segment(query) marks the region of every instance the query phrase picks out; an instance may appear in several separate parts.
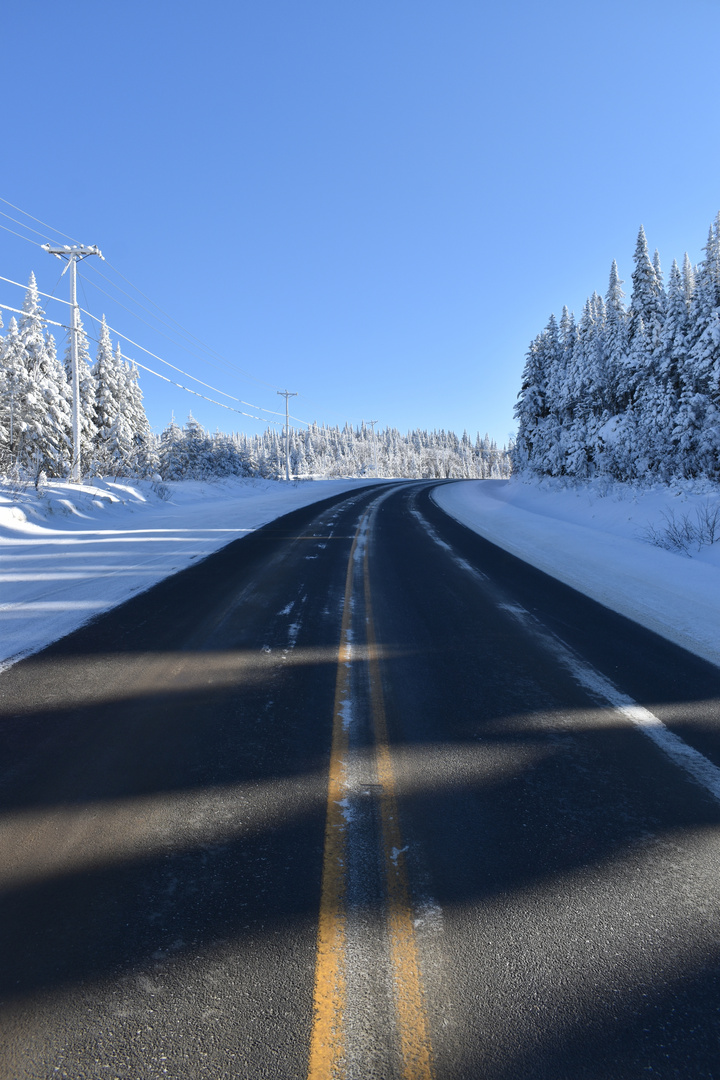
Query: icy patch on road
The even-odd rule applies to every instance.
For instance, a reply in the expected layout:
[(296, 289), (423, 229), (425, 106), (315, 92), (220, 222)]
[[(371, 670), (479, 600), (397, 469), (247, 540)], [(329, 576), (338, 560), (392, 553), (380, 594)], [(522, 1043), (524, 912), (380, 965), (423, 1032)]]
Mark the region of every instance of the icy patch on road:
[(352, 823), (355, 817), (355, 812), (350, 798), (347, 796), (341, 800), (336, 801), (335, 805), (337, 805), (340, 809), (346, 825)]
[(433, 899), (429, 897), (423, 897), (416, 905), (417, 915), (413, 921), (414, 928), (432, 931), (441, 931), (443, 926), (443, 915), (441, 906)]
[(348, 700), (341, 702), (338, 711), (343, 728), (346, 733), (350, 731), (353, 723), (353, 716), (352, 703)]

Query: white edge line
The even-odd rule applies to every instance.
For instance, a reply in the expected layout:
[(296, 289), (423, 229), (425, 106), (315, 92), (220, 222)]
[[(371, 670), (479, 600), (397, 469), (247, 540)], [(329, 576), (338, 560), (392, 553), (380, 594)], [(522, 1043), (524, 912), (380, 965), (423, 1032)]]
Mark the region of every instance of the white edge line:
[[(593, 695), (611, 706), (647, 736), (677, 765), (720, 802), (720, 769), (707, 758), (666, 727), (662, 721), (650, 711), (639, 705), (587, 662), (581, 659), (559, 638), (540, 624), (527, 610), (516, 604), (497, 605), (519, 621), (567, 669), (575, 680)], [(486, 576), (456, 555), (448, 544), (442, 541), (430, 524), (419, 511), (414, 509), (410, 512), (421, 522), (433, 539), (451, 555), (458, 565), (480, 580), (487, 580)]]
[(609, 680), (588, 663), (576, 656), (564, 642), (542, 626), (531, 614), (518, 605), (506, 605), (505, 610), (523, 624), (557, 659), (582, 686), (594, 696), (606, 702), (646, 735), (671, 759), (720, 802), (720, 769), (704, 756), (667, 728), (657, 716), (622, 692)]

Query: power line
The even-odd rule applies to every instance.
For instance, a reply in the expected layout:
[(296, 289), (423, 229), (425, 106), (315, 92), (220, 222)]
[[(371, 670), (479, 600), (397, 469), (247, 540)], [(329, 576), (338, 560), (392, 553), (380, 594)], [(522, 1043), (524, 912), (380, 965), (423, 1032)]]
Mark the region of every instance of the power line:
[[(85, 280), (113, 302), (129, 313), (133, 317), (137, 319), (146, 326), (154, 332), (159, 334), (167, 340), (171, 342), (176, 348), (179, 348), (188, 353), (205, 362), (210, 364), (211, 366), (218, 367), (210, 361), (204, 356), (196, 349), (192, 350), (182, 343), (171, 337), (156, 326), (154, 326), (145, 319), (144, 319), (110, 294), (96, 283), (89, 278), (85, 278)], [(113, 287), (117, 288), (113, 283), (106, 278)], [(252, 407), (262, 409), (262, 407), (252, 405)], [(150, 311), (149, 313), (151, 317), (156, 318)], [(226, 366), (232, 366), (227, 363), (226, 362)], [(265, 411), (271, 411), (269, 410), (262, 410)], [(104, 277), (106, 275), (101, 275)], [(253, 376), (248, 376), (251, 378)]]
[[(265, 381), (260, 379), (228, 360), (211, 348), (190, 332), (185, 329), (180, 323), (167, 313), (158, 305), (148, 297), (131, 282), (118, 270), (113, 265), (108, 262), (107, 265), (109, 266), (133, 288), (178, 326), (185, 336), (198, 342), (202, 347), (204, 351), (212, 353), (226, 365), (229, 369), (237, 371), (246, 377), (259, 384), (275, 389), (274, 384), (270, 384)], [(191, 352), (188, 348), (175, 340), (170, 338), (156, 327), (144, 320), (134, 312), (104, 290), (94, 282), (90, 282), (102, 293), (125, 310), (134, 317), (137, 318), (155, 332), (159, 333), (176, 346), (182, 348), (186, 351)], [(69, 239), (73, 238), (36, 218), (25, 211), (6, 200), (0, 196), (0, 201), (8, 205), (55, 232)], [(42, 249), (42, 245), (28, 237), (11, 229), (2, 223), (0, 223), (0, 228)], [(28, 229), (45, 239), (51, 239), (45, 235), (19, 221), (0, 211), (0, 214), (5, 217), (24, 228)], [(112, 287), (117, 289), (129, 298), (133, 303), (138, 303), (116, 284), (95, 268), (96, 270)], [(250, 406), (273, 414), (273, 410), (266, 410), (261, 407), (252, 405)], [(152, 317), (161, 322), (157, 317), (152, 315), (143, 305), (137, 304), (149, 313)], [(199, 358), (206, 362), (210, 362), (208, 359), (200, 354)], [(282, 415), (275, 412), (274, 415)], [(10, 279), (1, 279), (5, 281)], [(40, 294), (46, 296), (49, 294)], [(198, 355), (197, 350), (195, 355)]]
[[(126, 296), (130, 299), (131, 302), (137, 304), (141, 309), (145, 311), (153, 318), (167, 327), (172, 330), (172, 328), (168, 322), (164, 319), (160, 319), (148, 308), (141, 304), (136, 300), (125, 290), (121, 288), (114, 282), (99, 270), (99, 268), (94, 264), (90, 264), (91, 268), (113, 287)], [(180, 327), (183, 333), (187, 337), (194, 337), (189, 332)], [(99, 289), (100, 287), (95, 283), (88, 279), (89, 283), (95, 285), (95, 287)], [(176, 322), (169, 316), (167, 317), (170, 318), (171, 322)], [(206, 351), (213, 351), (208, 348)], [(105, 295), (109, 295), (106, 292)], [(154, 303), (151, 300), (150, 303)], [(176, 333), (178, 331), (172, 331)], [(176, 324), (179, 326), (181, 324)]]
[[(172, 338), (157, 327), (151, 324), (131, 310), (110, 294), (95, 282), (88, 278), (84, 278), (106, 297), (126, 311), (132, 316), (156, 333), (158, 333), (177, 347), (200, 359), (214, 367), (218, 366), (215, 364), (195, 348), (192, 350), (182, 343)], [(272, 384), (265, 383), (261, 380), (255, 379), (256, 378), (237, 366), (226, 360), (221, 354), (215, 353), (228, 369), (234, 370), (255, 381), (267, 386), (271, 386)], [(244, 404), (248, 405), (261, 411), (266, 412), (272, 415), (281, 416), (282, 414), (274, 410), (270, 410), (260, 406), (258, 406), (253, 403), (248, 403), (242, 399), (234, 398), (236, 400), (240, 401)], [(206, 347), (203, 343), (188, 331), (187, 331), (178, 323), (183, 333), (188, 337), (200, 342), (200, 345), (207, 351), (214, 353), (214, 350), (210, 349), (210, 347)], [(95, 264), (91, 264), (91, 268), (97, 273), (98, 273), (114, 288), (120, 288), (99, 271), (99, 270)], [(152, 318), (157, 318), (143, 305), (138, 305), (148, 312)], [(194, 379), (202, 384), (202, 381), (187, 373), (183, 372), (188, 377)], [(158, 356), (154, 358), (160, 359), (165, 363), (169, 363)], [(125, 290), (120, 290), (124, 295), (128, 295)], [(128, 297), (131, 301), (137, 303), (137, 301), (132, 301), (132, 297)], [(235, 397), (232, 395), (224, 395), (230, 397)], [(142, 346), (137, 345), (136, 347), (142, 348)], [(225, 393), (221, 391), (217, 391), (215, 392)], [(167, 326), (169, 324), (165, 323), (163, 324)], [(172, 327), (167, 327), (171, 330), (172, 330)], [(112, 332), (119, 333), (118, 331), (114, 331)], [(155, 354), (149, 353), (150, 356)], [(300, 421), (301, 423), (305, 423), (304, 421)], [(174, 322), (177, 320), (171, 320)], [(126, 340), (130, 340), (128, 337)], [(168, 317), (172, 319), (169, 315)], [(158, 319), (157, 321), (162, 321)]]
[[(130, 343), (134, 347), (140, 349), (148, 355), (172, 368), (172, 369), (185, 376), (212, 390), (240, 403), (259, 410), (264, 411), (262, 407), (247, 402), (210, 385), (166, 360), (162, 357), (152, 352), (122, 333), (106, 323), (108, 329), (119, 337)], [(90, 312), (80, 308), (83, 314), (94, 320), (96, 318)]]
[[(256, 377), (225, 357), (183, 326), (167, 312), (135, 285), (106, 259), (106, 264), (137, 292), (180, 329), (186, 337), (198, 343), (204, 352), (212, 354), (229, 368), (240, 373), (258, 383), (276, 390), (276, 386)], [(91, 268), (97, 273), (101, 273), (94, 264)], [(120, 287), (111, 282), (116, 289)]]
[[(268, 424), (278, 424), (278, 421), (253, 415), (242, 410), (238, 410), (221, 402), (215, 400), (192, 389), (185, 386), (154, 370), (132, 358), (128, 357), (120, 351), (120, 356), (128, 362), (134, 364), (139, 368), (183, 390), (201, 398), (211, 403), (219, 406), (243, 416)], [(67, 331), (71, 329), (69, 325), (60, 323), (50, 319), (43, 317), (43, 322), (55, 326), (59, 327)], [(27, 313), (0, 302), (0, 310), (9, 311), (20, 315), (24, 315)], [(99, 339), (87, 334), (88, 339), (99, 345)], [(298, 422), (307, 424), (307, 422), (291, 416), (292, 419), (298, 420)], [(91, 315), (89, 317), (97, 321), (95, 317)], [(81, 310), (87, 315), (90, 313)], [(215, 391), (221, 393), (225, 393), (222, 391)], [(192, 375), (187, 377), (193, 378)], [(213, 389), (213, 387), (207, 387)], [(313, 426), (308, 424), (307, 426)], [(112, 332), (117, 333), (117, 331)]]
[(49, 225), (13, 204), (1, 196), (0, 197), (0, 201), (28, 217), (59, 235), (71, 240), (76, 244), (80, 243), (77, 239), (73, 238)]
[(277, 424), (278, 421), (271, 420), (253, 415), (220, 402), (216, 401), (161, 374), (133, 359), (125, 356), (121, 351), (120, 353), (122, 359), (134, 364), (139, 368), (154, 375), (159, 378), (183, 390), (221, 407), (243, 416), (248, 417), (263, 423), (267, 423)]
[(19, 225), (23, 228), (25, 228), (46, 240), (51, 241), (51, 237), (34, 229), (31, 227), (24, 224), (24, 222), (19, 221), (2, 211), (0, 211), (1, 215), (14, 223)]
[[(88, 304), (88, 308), (90, 307), (84, 287), (84, 282), (83, 277), (79, 274), (80, 286), (85, 303)], [(101, 324), (95, 316), (90, 316), (98, 328), (98, 333), (100, 328)]]
[[(69, 301), (64, 300), (53, 295), (44, 292), (38, 289), (37, 291), (39, 295), (46, 297), (60, 303), (70, 306)], [(19, 283), (0, 275), (0, 280), (11, 284), (21, 288), (26, 291), (30, 287), (26, 284)]]
[[(121, 352), (123, 359), (128, 360), (143, 370), (148, 372), (167, 382), (209, 402), (239, 414), (264, 423), (278, 424), (279, 421), (254, 415), (234, 408), (189, 388), (159, 373), (135, 360), (127, 357)], [(161, 362), (166, 364), (185, 376), (218, 393), (242, 404), (246, 404), (261, 411), (272, 412), (243, 401), (198, 379), (190, 374), (185, 372), (147, 350), (108, 325), (109, 330)], [(67, 332), (72, 329), (70, 325), (58, 322), (43, 315), (41, 320), (46, 324), (58, 327)], [(0, 310), (8, 311), (21, 316), (26, 316), (27, 312), (0, 302)], [(84, 309), (79, 310), (96, 323), (100, 322), (96, 317)], [(296, 417), (289, 417), (309, 427), (313, 427), (308, 422)], [(99, 343), (99, 339), (90, 334), (85, 334), (89, 340)], [(64, 303), (68, 301), (59, 301)]]
[[(137, 319), (150, 329), (164, 337), (176, 346), (188, 351), (188, 349), (180, 343), (168, 337), (168, 335), (142, 318), (126, 306), (89, 278), (87, 278), (89, 284), (90, 284), (113, 302), (129, 313), (132, 317)], [(108, 282), (112, 285), (114, 283)]]
[[(106, 323), (107, 327), (114, 334), (126, 341), (130, 342), (134, 348), (139, 349), (151, 356), (153, 360), (159, 360), (161, 364), (166, 364), (181, 375), (185, 375), (186, 378), (200, 383), (202, 387), (207, 387), (208, 390), (214, 390), (216, 394), (222, 394), (223, 397), (230, 397), (231, 401), (239, 402), (242, 405), (246, 405), (250, 408), (255, 408), (262, 413), (269, 413), (273, 416), (283, 416), (272, 409), (267, 409), (260, 405), (256, 405), (252, 402), (243, 401), (242, 397), (238, 397), (234, 394), (229, 394), (225, 390), (221, 390), (217, 387), (210, 386), (210, 383), (203, 380), (183, 370), (156, 353), (152, 352), (115, 328)], [(57, 296), (53, 296), (49, 293), (44, 293), (38, 288), (38, 294), (66, 305), (70, 308), (70, 300), (64, 300)], [(13, 281), (9, 278), (6, 278), (0, 273), (0, 280), (27, 290), (27, 286), (18, 281)], [(101, 321), (90, 311), (86, 311), (83, 307), (79, 310), (96, 324)], [(52, 323), (53, 326), (61, 326), (65, 329), (71, 328), (63, 323), (57, 323), (43, 315), (43, 321), (47, 323)], [(0, 307), (9, 311), (13, 311), (20, 315), (26, 315), (27, 311), (22, 311), (16, 308), (11, 308), (5, 305), (0, 305)], [(89, 335), (92, 342), (98, 340)], [(303, 419), (299, 422), (304, 423)]]
[[(16, 309), (5, 304), (0, 303), (0, 309), (13, 312), (22, 316), (28, 315), (26, 314), (28, 313), (20, 309)], [(69, 325), (63, 324), (50, 319), (43, 315), (42, 320), (45, 323), (60, 327), (66, 330), (70, 329)]]
[[(174, 318), (143, 292), (115, 267), (106, 260), (106, 264), (132, 288), (142, 296), (176, 326), (187, 339), (197, 342), (204, 352), (212, 354), (230, 369), (238, 372), (261, 385), (276, 389), (274, 385), (260, 379), (229, 361), (215, 350), (208, 346), (200, 339), (185, 328)], [(188, 373), (148, 350), (112, 327), (107, 327), (115, 334), (127, 341), (132, 345), (175, 370), (186, 377), (226, 397), (273, 416), (281, 416), (281, 413), (247, 402), (210, 385)], [(176, 340), (170, 338), (155, 326), (149, 323), (104, 290), (95, 282), (90, 281), (99, 291), (155, 332), (159, 333), (176, 346), (190, 352), (189, 348)], [(55, 233), (78, 244), (75, 238), (59, 230), (0, 196), (0, 201), (25, 216)], [(160, 319), (132, 297), (109, 278), (100, 272), (97, 267), (93, 267), (108, 283), (145, 311), (158, 322), (164, 323), (172, 331), (168, 323)], [(36, 241), (12, 229), (0, 222), (0, 228), (46, 251), (46, 245), (41, 245)], [(48, 240), (48, 236), (14, 218), (1, 210), (0, 215), (31, 232)], [(38, 289), (38, 295), (60, 302), (72, 307), (68, 302)], [(27, 286), (4, 277), (0, 275), (0, 280), (27, 290)], [(70, 326), (45, 318), (46, 323), (69, 330)], [(137, 365), (175, 385), (180, 385), (142, 365)], [(22, 315), (27, 313), (1, 304), (0, 308)], [(85, 309), (80, 309), (87, 316), (97, 323), (97, 317)], [(195, 356), (207, 363), (211, 363), (207, 356), (199, 355), (196, 348)], [(313, 425), (297, 417), (292, 416), (294, 420), (309, 427)], [(203, 398), (206, 396), (185, 387), (180, 387)], [(246, 416), (252, 416), (239, 410), (232, 410)], [(214, 402), (224, 408), (231, 408), (222, 403)], [(262, 418), (253, 416), (252, 418), (262, 420)], [(214, 399), (206, 398), (209, 402)], [(278, 421), (266, 421), (274, 423)]]
[(16, 236), (25, 240), (35, 246), (41, 247), (38, 242), (11, 229), (4, 224), (0, 223), (0, 228), (1, 228)]

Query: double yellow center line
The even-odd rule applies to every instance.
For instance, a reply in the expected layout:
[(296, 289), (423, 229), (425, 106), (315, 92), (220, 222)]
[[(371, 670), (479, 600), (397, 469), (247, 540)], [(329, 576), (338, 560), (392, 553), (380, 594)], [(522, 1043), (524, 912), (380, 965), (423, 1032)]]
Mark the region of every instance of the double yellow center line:
[[(353, 540), (346, 575), (344, 603), (336, 681), (333, 730), (328, 787), (321, 900), (318, 931), (314, 991), (314, 1009), (308, 1075), (308, 1080), (340, 1080), (346, 1076), (347, 936), (347, 854), (348, 830), (353, 826), (344, 812), (348, 796), (349, 725), (348, 712), (351, 706), (351, 688), (353, 592), (359, 539), (367, 534), (369, 511), (362, 519)], [(396, 1033), (386, 1033), (388, 1042), (397, 1038), (401, 1056), (400, 1069), (403, 1080), (433, 1080), (431, 1044), (397, 803), (395, 779), (389, 744), (369, 581), (367, 542), (363, 553), (362, 572), (367, 647), (366, 661), (373, 734), (386, 891), (387, 948), (392, 979)]]

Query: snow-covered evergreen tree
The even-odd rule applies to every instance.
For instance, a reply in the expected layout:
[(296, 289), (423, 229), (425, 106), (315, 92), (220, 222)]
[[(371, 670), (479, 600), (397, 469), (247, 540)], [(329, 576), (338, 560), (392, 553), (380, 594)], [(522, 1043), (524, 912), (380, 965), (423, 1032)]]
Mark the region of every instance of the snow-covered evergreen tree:
[(116, 463), (114, 459), (111, 444), (111, 432), (120, 408), (122, 373), (118, 368), (114, 354), (108, 327), (103, 315), (95, 364), (92, 373), (95, 383), (95, 417), (96, 439), (94, 458), (95, 467), (100, 474), (111, 473)]
[(548, 415), (547, 392), (547, 374), (544, 364), (545, 352), (541, 334), (531, 344), (526, 356), (522, 385), (514, 411), (518, 426), (516, 441), (516, 461), (521, 469), (530, 464), (541, 445), (540, 432), (542, 423)]
[(24, 473), (35, 478), (43, 471), (49, 476), (63, 476), (69, 470), (71, 439), (71, 410), (70, 391), (57, 355), (54, 339), (45, 333), (46, 326), (34, 274), (31, 274), (17, 331), (13, 327), (11, 348), (13, 366), (19, 363), (22, 373), (15, 367), (17, 374), (13, 388), (17, 427), (13, 452), (16, 466)]
[(659, 254), (650, 259), (644, 230), (640, 228), (634, 255), (633, 287), (630, 307), (626, 312), (617, 265), (613, 262), (605, 304), (594, 294), (586, 304), (580, 324), (575, 328), (565, 311), (559, 329), (560, 359), (544, 385), (542, 357), (547, 330), (532, 343), (525, 367), (518, 411), (518, 435), (512, 458), (517, 468), (543, 474), (585, 476), (602, 472), (623, 479), (650, 477), (669, 479), (674, 475), (720, 477), (720, 214), (710, 229), (703, 262), (695, 269), (686, 254), (682, 271), (674, 261), (665, 290)]
[(617, 262), (613, 260), (610, 273), (608, 289), (606, 295), (605, 343), (609, 376), (609, 413), (615, 416), (620, 406), (620, 400), (624, 391), (622, 384), (622, 374), (627, 363), (628, 316), (624, 303), (623, 281), (619, 277)]
[(124, 362), (122, 370), (124, 382), (123, 400), (127, 422), (132, 432), (133, 448), (131, 463), (133, 474), (140, 476), (152, 475), (157, 469), (157, 452), (156, 443), (143, 404), (143, 397), (139, 382), (139, 371), (133, 362)]
[(163, 479), (171, 481), (183, 479), (183, 431), (177, 424), (173, 415), (167, 428), (162, 432), (158, 449), (158, 470)]

